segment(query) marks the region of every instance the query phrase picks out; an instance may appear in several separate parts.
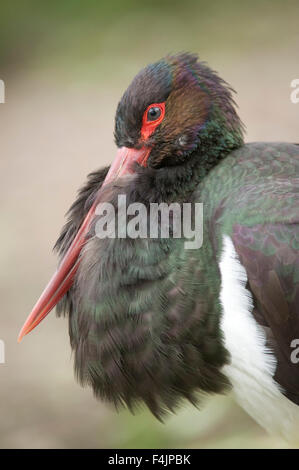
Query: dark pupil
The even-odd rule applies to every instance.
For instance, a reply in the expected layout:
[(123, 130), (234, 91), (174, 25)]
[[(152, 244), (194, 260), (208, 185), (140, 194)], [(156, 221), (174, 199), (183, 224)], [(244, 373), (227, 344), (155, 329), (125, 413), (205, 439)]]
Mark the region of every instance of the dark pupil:
[(151, 107), (148, 111), (147, 117), (148, 121), (153, 121), (159, 118), (161, 114), (161, 111), (159, 107)]

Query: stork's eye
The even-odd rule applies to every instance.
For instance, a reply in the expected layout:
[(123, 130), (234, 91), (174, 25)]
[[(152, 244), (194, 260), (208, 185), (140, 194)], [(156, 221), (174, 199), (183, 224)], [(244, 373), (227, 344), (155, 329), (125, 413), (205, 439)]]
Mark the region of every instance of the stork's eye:
[(150, 107), (147, 113), (147, 121), (154, 121), (160, 117), (161, 115), (161, 111), (160, 107)]
[(155, 130), (161, 123), (164, 118), (165, 114), (165, 102), (161, 103), (154, 103), (147, 107), (145, 111), (143, 116), (142, 123), (141, 134), (142, 138), (146, 140)]

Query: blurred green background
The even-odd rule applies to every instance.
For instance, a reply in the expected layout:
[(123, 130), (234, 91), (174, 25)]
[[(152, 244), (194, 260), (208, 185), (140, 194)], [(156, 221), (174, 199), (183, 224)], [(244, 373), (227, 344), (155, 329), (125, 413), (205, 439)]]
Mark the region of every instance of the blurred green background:
[(268, 435), (241, 410), (230, 397), (210, 397), (201, 411), (187, 404), (174, 416), (170, 416), (163, 425), (142, 408), (134, 417), (125, 410), (119, 413), (94, 399), (90, 390), (81, 388), (74, 380), (66, 319), (56, 319), (53, 314), (19, 345), (15, 342), (17, 334), (27, 314), (55, 268), (56, 260), (50, 250), (64, 221), (63, 216), (88, 172), (112, 161), (115, 151), (113, 140), (113, 119), (117, 102), (131, 80), (141, 67), (167, 53), (185, 50), (196, 52), (223, 76), (238, 91), (237, 100), (242, 118), (247, 127), (247, 140), (277, 140), (298, 141), (299, 106), (290, 102), (290, 81), (299, 77), (299, 1), (189, 1), (164, 0), (147, 2), (138, 1), (54, 0), (50, 1), (0, 1), (0, 78), (6, 83), (6, 104), (0, 104), (0, 196), (1, 211), (0, 292), (1, 304), (0, 337), (6, 344), (6, 363), (0, 366), (0, 448), (104, 448), (164, 447), (225, 448), (287, 447), (286, 443)]

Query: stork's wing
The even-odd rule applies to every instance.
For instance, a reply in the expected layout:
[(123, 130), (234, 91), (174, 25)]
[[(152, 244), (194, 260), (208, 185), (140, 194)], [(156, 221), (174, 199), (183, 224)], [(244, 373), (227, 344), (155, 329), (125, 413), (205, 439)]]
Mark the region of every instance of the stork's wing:
[(294, 349), (293, 339), (298, 339), (297, 348), (299, 344), (299, 204), (298, 207), (298, 214), (291, 217), (289, 223), (262, 224), (251, 227), (235, 224), (232, 238), (241, 263), (246, 268), (248, 279), (248, 288), (252, 293), (254, 304), (253, 314), (257, 322), (264, 327), (268, 345), (273, 351), (277, 359), (277, 368), (274, 378), (282, 387), (285, 395), (294, 402), (299, 404), (299, 364), (292, 361), (292, 353)]

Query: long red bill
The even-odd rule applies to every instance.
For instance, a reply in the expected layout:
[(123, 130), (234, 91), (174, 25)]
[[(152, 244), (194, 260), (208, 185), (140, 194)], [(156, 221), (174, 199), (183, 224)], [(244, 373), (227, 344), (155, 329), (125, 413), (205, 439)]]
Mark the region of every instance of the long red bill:
[[(86, 240), (86, 237), (98, 203), (98, 196), (97, 196), (94, 203), (90, 209), (74, 239), (56, 271), (29, 315), (21, 330), (18, 338), (18, 342), (41, 322), (63, 297), (71, 287), (80, 262), (79, 256)], [(134, 172), (133, 165), (136, 162), (143, 166), (146, 166), (146, 162), (150, 152), (150, 148), (144, 147), (139, 150), (131, 148), (123, 147), (118, 150), (116, 158), (112, 164), (104, 181), (102, 187), (120, 177)], [(102, 191), (100, 187), (98, 195)]]

